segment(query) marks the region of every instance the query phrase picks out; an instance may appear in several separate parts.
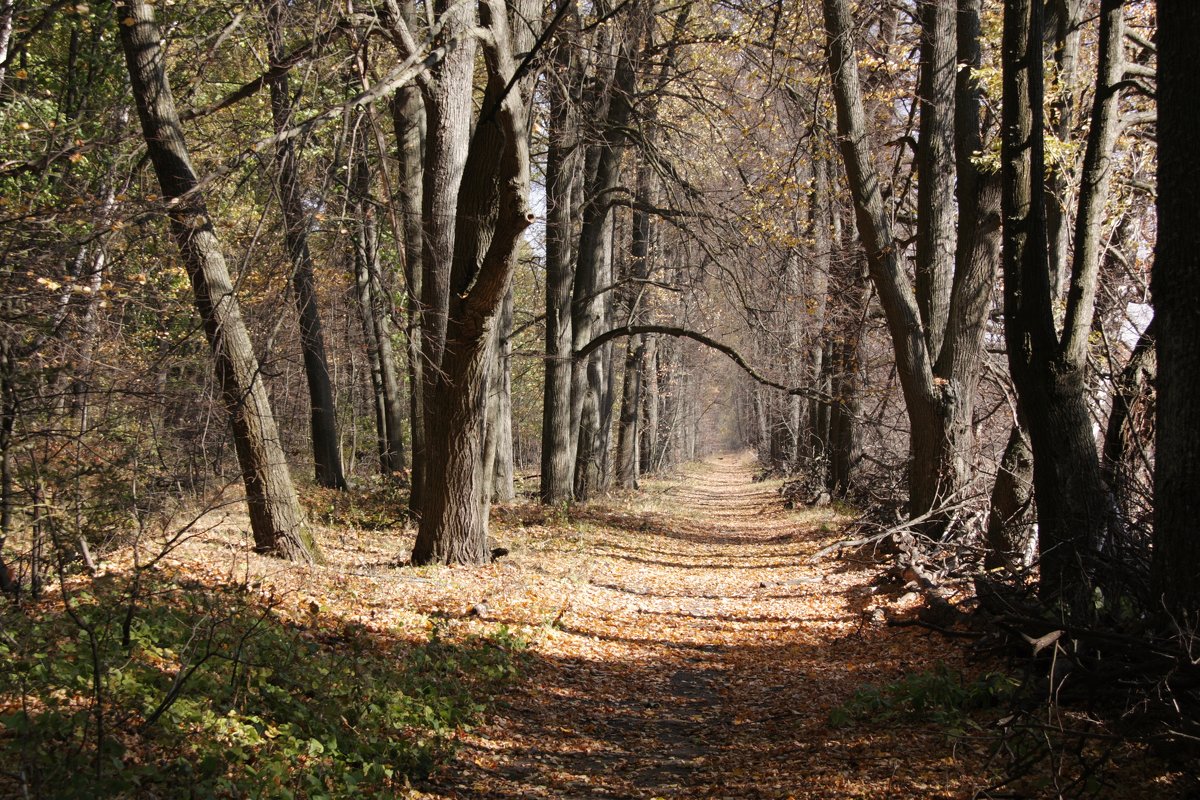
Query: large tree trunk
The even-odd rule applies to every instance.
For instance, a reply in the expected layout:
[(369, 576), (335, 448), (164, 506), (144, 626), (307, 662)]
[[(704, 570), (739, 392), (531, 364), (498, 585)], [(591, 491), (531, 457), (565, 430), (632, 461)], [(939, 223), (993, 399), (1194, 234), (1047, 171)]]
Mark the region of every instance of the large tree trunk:
[(1042, 58), (1043, 6), (1034, 0), (1010, 0), (1005, 5), (1004, 26), (1002, 155), (1003, 185), (1005, 320), (1008, 357), (1022, 415), (1028, 426), (1034, 460), (1034, 485), (1038, 513), (1041, 592), (1048, 598), (1061, 598), (1079, 613), (1088, 609), (1097, 571), (1097, 559), (1112, 520), (1111, 502), (1102, 480), (1085, 397), (1086, 340), (1090, 331), (1098, 261), (1098, 233), (1107, 187), (1108, 162), (1113, 142), (1121, 66), (1121, 0), (1103, 0), (1101, 18), (1101, 48), (1096, 96), (1085, 160), (1068, 303), (1061, 340), (1056, 332), (1052, 306), (1053, 289), (1045, 221)]
[[(438, 75), (430, 76), (425, 97), (430, 137), (427, 149), (425, 303), (424, 346), (428, 357), (426, 418), (429, 447), (420, 525), (412, 554), (412, 563), (484, 563), (489, 557), (486, 540), (489, 498), (485, 491), (483, 443), (489, 373), (497, 317), (511, 281), (518, 239), (534, 218), (529, 206), (529, 153), (526, 87), (507, 90), (518, 68), (514, 56), (533, 45), (523, 20), (510, 32), (507, 8), (497, 0), (483, 0), (479, 6), (479, 22), (490, 34), (481, 41), (487, 76), (481, 114), (470, 137), (473, 57), (459, 63), (462, 52), (472, 50), (461, 41)], [(473, 21), (467, 15), (451, 19), (450, 35), (465, 36)], [(528, 2), (515, 15), (520, 19), (533, 18)], [(444, 229), (453, 226), (452, 237)]]
[[(278, 142), (276, 146), (276, 163), (279, 197), (284, 223), (284, 238), (292, 265), (292, 286), (298, 311), (302, 354), (310, 401), (310, 427), (317, 484), (325, 487), (346, 489), (339, 445), (335, 408), (316, 294), (314, 273), (307, 235), (309, 217), (304, 210), (299, 158), (291, 138)], [(284, 0), (266, 0), (269, 65), (276, 72), (269, 81), (273, 124), (277, 134), (292, 124), (292, 100), (287, 72), (277, 68), (284, 58)]]
[(320, 556), (305, 524), (279, 439), (267, 392), (241, 315), (228, 270), (192, 166), (166, 73), (153, 6), (143, 0), (127, 0), (118, 8), (119, 31), (145, 141), (164, 197), (170, 204), (171, 231), (188, 270), (197, 307), (214, 357), (218, 382), (231, 422), (235, 446), (246, 490), (252, 530), (257, 549), (301, 561), (310, 561)]
[(1194, 621), (1200, 610), (1200, 538), (1196, 527), (1200, 514), (1200, 406), (1196, 384), (1200, 374), (1200, 240), (1200, 168), (1195, 149), (1200, 133), (1200, 121), (1195, 112), (1195, 98), (1200, 95), (1200, 77), (1197, 73), (1195, 47), (1200, 38), (1200, 5), (1188, 0), (1158, 0), (1158, 236), (1152, 286), (1156, 318), (1158, 363), (1155, 498), (1155, 544), (1153, 556), (1153, 582), (1155, 595), (1178, 621), (1185, 613)]

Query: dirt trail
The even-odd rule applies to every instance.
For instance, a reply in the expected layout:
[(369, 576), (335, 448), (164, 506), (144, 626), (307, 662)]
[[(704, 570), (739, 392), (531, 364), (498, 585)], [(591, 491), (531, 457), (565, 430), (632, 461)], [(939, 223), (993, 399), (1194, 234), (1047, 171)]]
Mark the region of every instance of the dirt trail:
[[(832, 510), (785, 510), (773, 484), (753, 483), (753, 462), (745, 456), (725, 456), (694, 467), (679, 481), (653, 484), (627, 508), (599, 507), (573, 514), (581, 564), (555, 622), (534, 644), (530, 665), (488, 723), (468, 737), (456, 760), (423, 789), (430, 797), (552, 798), (959, 797), (978, 784), (978, 761), (960, 744), (957, 756), (942, 732), (915, 724), (829, 727), (828, 712), (862, 686), (894, 680), (906, 673), (934, 666), (950, 648), (927, 634), (873, 623), (863, 609), (880, 601), (865, 590), (874, 571), (833, 561), (811, 564), (808, 557), (838, 537), (842, 521)], [(546, 550), (524, 555), (517, 535), (513, 558), (554, 562)]]

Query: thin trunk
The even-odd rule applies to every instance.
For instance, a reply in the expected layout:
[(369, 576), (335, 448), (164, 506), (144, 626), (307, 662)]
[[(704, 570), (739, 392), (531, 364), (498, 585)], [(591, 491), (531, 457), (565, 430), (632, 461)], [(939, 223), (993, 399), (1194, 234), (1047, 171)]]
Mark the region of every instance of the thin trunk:
[(145, 141), (164, 197), (172, 202), (170, 214), (171, 231), (188, 269), (198, 311), (214, 356), (217, 377), (231, 422), (235, 445), (247, 495), (251, 525), (257, 549), (304, 562), (320, 557), (306, 528), (281, 446), (267, 392), (244, 324), (226, 264), (191, 163), (167, 77), (152, 5), (144, 0), (126, 0), (118, 9), (119, 31)]
[[(409, 422), (411, 453), (411, 489), (409, 507), (415, 514), (419, 511), (424, 480), (424, 467), (426, 450), (424, 402), (424, 365), (422, 359), (422, 320), (421, 305), (423, 272), (422, 268), (423, 236), (422, 220), (423, 194), (424, 120), (422, 98), (419, 90), (412, 85), (397, 90), (392, 101), (392, 114), (399, 166), (399, 189), (405, 239), (403, 272), (406, 286), (406, 350), (409, 387)], [(412, 3), (406, 3), (404, 7), (409, 13), (409, 25), (413, 25)]]
[(555, 505), (571, 501), (573, 494), (574, 452), (571, 448), (572, 307), (571, 298), (574, 270), (571, 248), (572, 232), (572, 197), (574, 193), (576, 120), (570, 109), (565, 81), (570, 79), (571, 62), (561, 54), (571, 49), (568, 41), (557, 45), (555, 62), (562, 73), (548, 85), (550, 126), (546, 170), (547, 217), (546, 222), (546, 287), (545, 376), (543, 402), (540, 495), (542, 503)]
[(373, 381), (380, 474), (393, 478), (403, 475), (405, 464), (405, 448), (403, 438), (403, 424), (405, 413), (393, 342), (391, 299), (383, 284), (377, 214), (371, 191), (371, 175), (365, 138), (356, 135), (353, 147), (352, 172), (350, 187), (352, 206), (355, 210), (356, 278)]
[(640, 431), (640, 463), (643, 473), (656, 471), (658, 462), (659, 413), (660, 405), (658, 365), (658, 339), (653, 336), (645, 336), (646, 350), (642, 366), (643, 376), (641, 382), (644, 389), (644, 416), (645, 422)]
[(515, 499), (511, 382), (512, 335), (514, 302), (513, 290), (510, 285), (499, 314), (495, 347), (496, 363), (493, 373), (491, 395), (494, 401), (493, 408), (490, 418), (495, 440), (493, 463), (493, 476), (490, 497), (495, 502), (508, 502)]
[[(314, 272), (307, 234), (310, 221), (305, 211), (298, 153), (291, 138), (276, 144), (276, 166), (279, 197), (284, 223), (284, 236), (292, 267), (292, 287), (299, 317), (300, 340), (310, 404), (310, 425), (316, 481), (321, 487), (347, 489), (338, 443), (336, 412), (316, 294)], [(292, 100), (287, 72), (280, 69), (269, 82), (274, 130), (277, 135), (292, 124)], [(270, 71), (275, 70), (285, 57), (283, 34), (284, 0), (266, 0), (267, 31)]]

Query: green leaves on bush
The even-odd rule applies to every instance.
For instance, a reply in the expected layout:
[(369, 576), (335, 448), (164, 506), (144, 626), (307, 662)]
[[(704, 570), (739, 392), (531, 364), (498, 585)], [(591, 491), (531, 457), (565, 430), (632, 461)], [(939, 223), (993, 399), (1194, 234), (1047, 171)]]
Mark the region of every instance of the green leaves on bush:
[(7, 607), (2, 613), (6, 667), (0, 675), (0, 795), (72, 797), (121, 796), (326, 798), (394, 795), (413, 777), (425, 774), (450, 753), (455, 732), (472, 723), (502, 682), (513, 677), (522, 643), (503, 629), (492, 637), (450, 641), (438, 636), (419, 646), (392, 640), (352, 623), (334, 623), (318, 630), (291, 625), (235, 589), (184, 588), (166, 583), (146, 588), (126, 629), (127, 599), (114, 583), (101, 580), (94, 595), (72, 600), (77, 621), (57, 610), (34, 615)]

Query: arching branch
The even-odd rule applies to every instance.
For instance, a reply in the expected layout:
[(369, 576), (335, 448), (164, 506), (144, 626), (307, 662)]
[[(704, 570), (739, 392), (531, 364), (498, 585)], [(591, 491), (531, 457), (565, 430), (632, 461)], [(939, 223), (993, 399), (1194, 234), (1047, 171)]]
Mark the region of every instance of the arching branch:
[(776, 389), (789, 395), (798, 396), (826, 403), (838, 402), (830, 395), (807, 387), (790, 387), (767, 378), (747, 362), (745, 358), (734, 348), (696, 331), (680, 327), (654, 324), (640, 324), (623, 326), (606, 331), (598, 335), (574, 353), (574, 359), (583, 359), (605, 344), (620, 337), (648, 334), (656, 334), (691, 339), (724, 354), (755, 381), (762, 385)]

